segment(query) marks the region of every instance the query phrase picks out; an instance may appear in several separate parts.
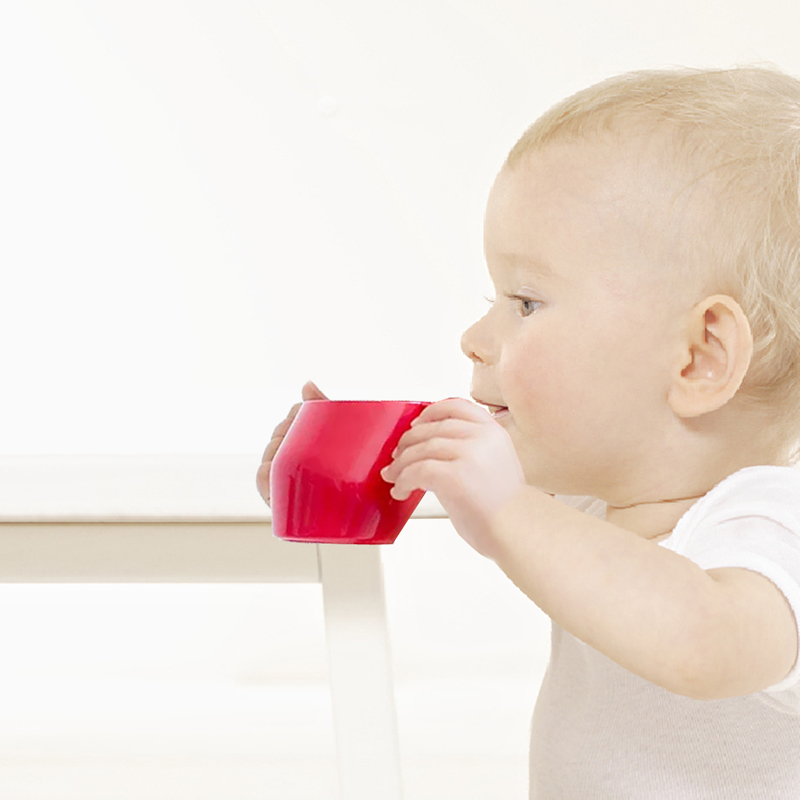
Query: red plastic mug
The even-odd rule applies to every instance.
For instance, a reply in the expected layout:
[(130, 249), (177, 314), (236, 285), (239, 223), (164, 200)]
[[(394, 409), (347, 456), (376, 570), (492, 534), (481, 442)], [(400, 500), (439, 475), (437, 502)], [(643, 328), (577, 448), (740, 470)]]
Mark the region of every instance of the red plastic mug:
[(270, 483), (273, 534), (287, 541), (359, 544), (392, 544), (424, 495), (424, 491), (415, 491), (404, 501), (394, 500), (390, 494), (391, 487), (380, 475), (380, 470), (392, 462), (391, 454), (412, 422), (430, 402), (309, 400), (303, 403), (271, 464)]

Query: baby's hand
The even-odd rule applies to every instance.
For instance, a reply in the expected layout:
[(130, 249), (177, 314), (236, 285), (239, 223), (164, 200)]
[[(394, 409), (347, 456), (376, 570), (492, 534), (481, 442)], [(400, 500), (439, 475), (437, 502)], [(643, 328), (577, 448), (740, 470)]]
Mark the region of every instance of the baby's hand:
[[(257, 472), (256, 481), (259, 492), (269, 506), (270, 500), (270, 470), (271, 464), (292, 422), (296, 416), (302, 404), (298, 403), (291, 408), (287, 416), (275, 429), (262, 457), (262, 462)], [(302, 400), (328, 399), (310, 380), (302, 388)]]
[(413, 490), (420, 489), (434, 492), (447, 512), (456, 530), (471, 546), (484, 555), (492, 557), (494, 549), (491, 532), (491, 521), (500, 508), (526, 484), (522, 468), (509, 435), (487, 411), (465, 399), (448, 399), (432, 405), (424, 410), (401, 439), (393, 455), (395, 460), (380, 473), (386, 481), (394, 484), (390, 493), (397, 500), (405, 500)]

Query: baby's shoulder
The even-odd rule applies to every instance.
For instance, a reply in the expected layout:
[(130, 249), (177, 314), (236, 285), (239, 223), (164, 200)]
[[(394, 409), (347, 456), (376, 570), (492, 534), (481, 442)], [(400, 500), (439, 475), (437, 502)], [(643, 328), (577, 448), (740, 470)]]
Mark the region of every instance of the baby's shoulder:
[(776, 521), (800, 532), (800, 469), (795, 467), (773, 466), (757, 466), (743, 469), (732, 474), (722, 481), (691, 509), (690, 514), (711, 518), (721, 517), (729, 519), (748, 516), (765, 517)]
[(669, 547), (688, 556), (699, 548), (723, 547), (728, 552), (732, 546), (749, 549), (771, 548), (779, 541), (800, 552), (800, 469), (792, 467), (758, 466), (743, 469), (727, 477), (693, 505), (679, 521), (669, 540)]

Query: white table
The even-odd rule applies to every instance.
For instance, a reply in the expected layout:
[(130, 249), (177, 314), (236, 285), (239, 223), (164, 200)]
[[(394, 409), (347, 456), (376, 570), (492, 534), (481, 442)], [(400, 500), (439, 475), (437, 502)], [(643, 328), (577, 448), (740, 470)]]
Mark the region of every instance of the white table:
[[(169, 582), (309, 582), (322, 584), (331, 689), (342, 800), (399, 800), (402, 795), (393, 684), (379, 547), (285, 543), (271, 536), (270, 513), (254, 489), (258, 456), (184, 456), (49, 456), (0, 457), (0, 582)], [(426, 518), (446, 516), (434, 497), (426, 495), (414, 516)]]

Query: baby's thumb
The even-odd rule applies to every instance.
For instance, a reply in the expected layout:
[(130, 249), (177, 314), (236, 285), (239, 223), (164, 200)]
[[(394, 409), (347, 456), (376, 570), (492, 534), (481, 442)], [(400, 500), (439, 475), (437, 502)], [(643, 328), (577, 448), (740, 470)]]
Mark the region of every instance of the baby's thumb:
[(308, 381), (302, 388), (302, 400), (329, 399), (312, 381)]

